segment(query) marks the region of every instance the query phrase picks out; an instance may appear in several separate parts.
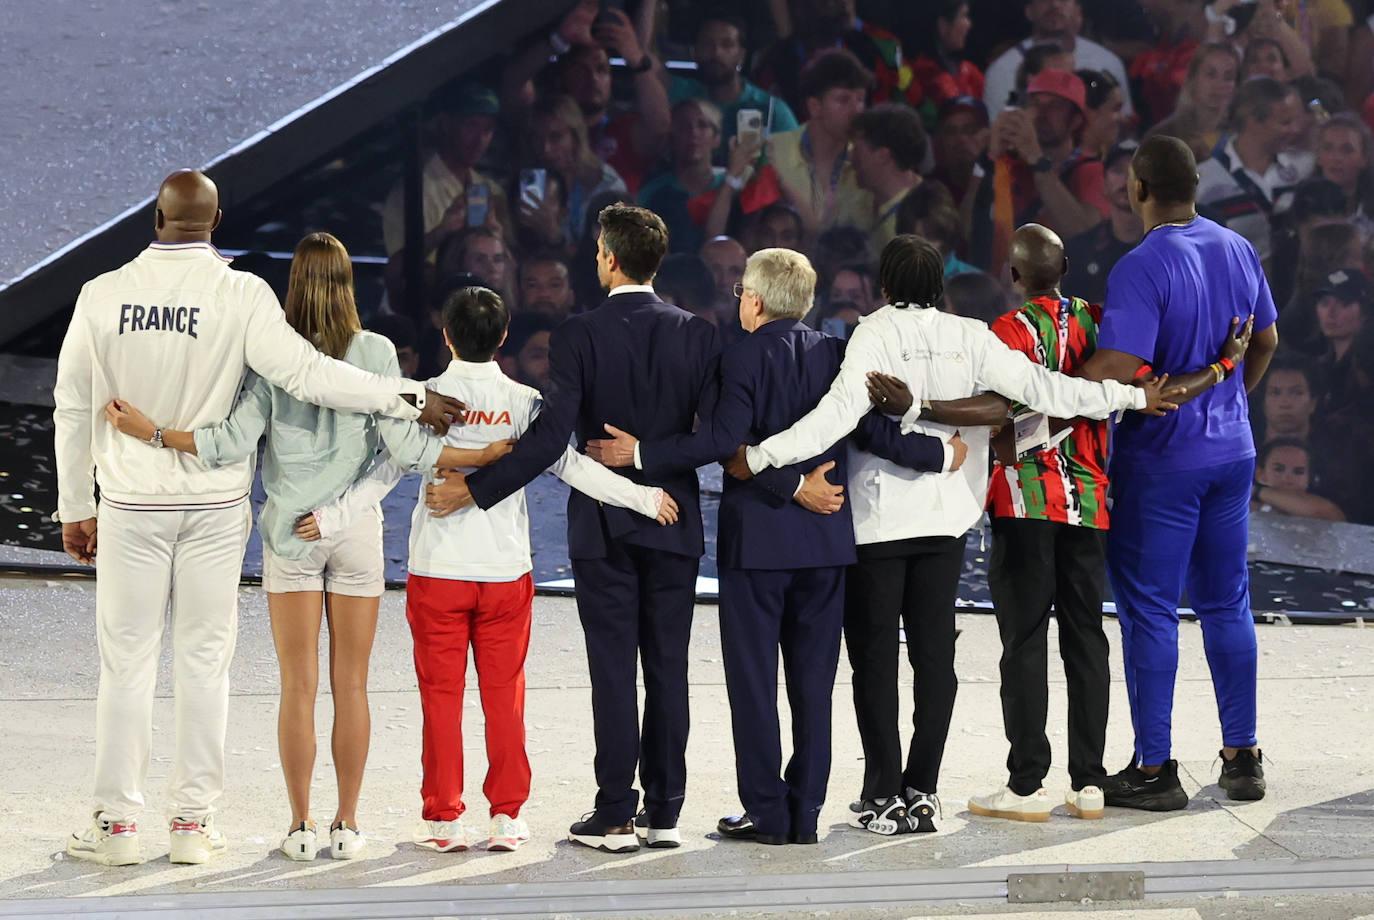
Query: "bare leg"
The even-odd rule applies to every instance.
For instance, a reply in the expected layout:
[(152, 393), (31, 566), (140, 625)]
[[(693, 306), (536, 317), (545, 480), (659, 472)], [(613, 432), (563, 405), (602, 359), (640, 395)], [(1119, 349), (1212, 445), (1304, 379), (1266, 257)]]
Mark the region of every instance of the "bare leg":
[(291, 830), (310, 820), (310, 789), (316, 754), (314, 713), (318, 683), (318, 643), (322, 612), (322, 592), (269, 593), (268, 598), (273, 636), (279, 663), (281, 685), (278, 726), (279, 753), (292, 814)]
[(334, 705), (332, 749), (337, 777), (339, 803), (331, 828), (343, 823), (353, 828), (357, 827), (356, 812), (370, 741), (370, 713), (367, 694), (368, 667), (375, 633), (380, 602), (380, 597), (358, 597), (329, 593), (325, 601), (330, 633), (330, 676)]

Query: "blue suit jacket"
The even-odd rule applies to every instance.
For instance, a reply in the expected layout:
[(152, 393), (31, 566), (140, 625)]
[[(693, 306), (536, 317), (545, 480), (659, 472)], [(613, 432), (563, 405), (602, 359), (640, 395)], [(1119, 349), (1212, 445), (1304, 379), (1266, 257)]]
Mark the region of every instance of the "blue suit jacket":
[[(663, 476), (730, 457), (741, 443), (755, 444), (792, 426), (818, 404), (840, 370), (846, 343), (793, 320), (774, 320), (723, 351), (719, 364), (718, 394), (695, 434), (640, 440), (640, 461), (647, 476)], [(837, 465), (826, 477), (833, 483), (847, 485), (847, 439), (842, 439), (821, 455), (791, 467), (783, 478), (772, 476), (745, 483), (726, 476), (720, 510), (718, 564), (726, 568), (775, 570), (847, 565), (857, 561), (850, 503), (831, 516), (812, 513), (791, 500), (800, 474), (830, 460)], [(864, 417), (853, 436), (858, 447), (909, 468), (936, 472), (944, 467), (944, 448), (939, 438), (915, 434), (903, 436), (897, 423), (874, 411)]]
[[(628, 292), (611, 297), (593, 312), (571, 316), (552, 334), (550, 346), (550, 384), (541, 413), (507, 457), (468, 476), (467, 483), (478, 507), (489, 508), (526, 485), (560, 457), (574, 433), (579, 451), (592, 439), (605, 438), (604, 423), (654, 440), (691, 432), (702, 398), (714, 393), (719, 344), (715, 327), (648, 292)], [(668, 527), (624, 509), (604, 505), (574, 490), (568, 504), (568, 545), (571, 559), (603, 558), (610, 539), (687, 556), (699, 556), (705, 551), (696, 470), (690, 467), (656, 475), (631, 468), (614, 470), (636, 482), (665, 489), (680, 506), (679, 522)], [(789, 479), (795, 490), (795, 470), (773, 470), (765, 480), (780, 490)]]

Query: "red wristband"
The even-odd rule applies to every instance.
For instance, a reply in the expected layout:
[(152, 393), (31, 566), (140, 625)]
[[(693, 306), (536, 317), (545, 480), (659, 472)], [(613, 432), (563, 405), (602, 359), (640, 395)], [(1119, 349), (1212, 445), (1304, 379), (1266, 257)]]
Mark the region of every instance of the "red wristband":
[(1228, 377), (1235, 371), (1236, 364), (1226, 357), (1221, 357), (1217, 363), (1222, 367)]

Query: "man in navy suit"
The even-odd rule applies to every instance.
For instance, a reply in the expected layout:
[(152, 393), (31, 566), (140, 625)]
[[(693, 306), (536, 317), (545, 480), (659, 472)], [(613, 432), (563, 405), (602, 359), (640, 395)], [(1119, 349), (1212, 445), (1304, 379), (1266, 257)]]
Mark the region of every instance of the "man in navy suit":
[[(845, 482), (847, 445), (842, 441), (800, 467), (816, 467), (806, 478), (794, 474), (781, 493), (726, 477), (719, 518), (720, 623), (743, 815), (723, 818), (717, 828), (724, 837), (770, 844), (815, 843), (831, 762), (831, 703), (844, 614), (844, 568), (857, 560), (851, 512), (832, 486), (833, 502), (815, 502), (809, 493), (824, 491), (827, 471)], [(749, 258), (740, 291), (740, 322), (750, 336), (724, 350), (719, 363), (718, 392), (696, 433), (639, 439), (607, 424), (611, 438), (588, 442), (588, 454), (613, 468), (632, 466), (653, 479), (731, 457), (742, 443), (755, 443), (792, 425), (815, 406), (833, 382), (843, 359), (845, 341), (818, 333), (800, 322), (812, 304), (817, 275), (804, 255), (785, 249), (764, 249)], [(933, 472), (946, 468), (945, 442), (918, 433), (903, 437), (897, 424), (873, 411), (854, 433), (857, 446), (905, 466)], [(776, 695), (780, 646), (792, 714), (793, 756), (783, 773)]]
[[(652, 848), (680, 845), (677, 823), (686, 785), (685, 749), (689, 730), (687, 658), (698, 568), (704, 545), (697, 476), (691, 467), (669, 474), (622, 471), (637, 483), (664, 488), (682, 509), (678, 523), (670, 528), (572, 492), (568, 504), (569, 545), (591, 676), (598, 791), (593, 813), (569, 829), (572, 842), (613, 852), (636, 850), (641, 835)], [(507, 457), (456, 482), (481, 508), (490, 508), (531, 481), (564, 451), (573, 433), (580, 447), (610, 423), (657, 439), (691, 432), (704, 391), (713, 391), (719, 346), (715, 326), (659, 299), (650, 284), (668, 248), (667, 230), (660, 217), (644, 209), (617, 203), (599, 213), (598, 275), (610, 296), (596, 311), (571, 317), (554, 332), (550, 345), (550, 385), (542, 412)], [(793, 495), (800, 472), (789, 467), (761, 486)], [(636, 658), (643, 662), (645, 711), (641, 730), (637, 705)], [(639, 765), (645, 808), (636, 816), (635, 767)]]

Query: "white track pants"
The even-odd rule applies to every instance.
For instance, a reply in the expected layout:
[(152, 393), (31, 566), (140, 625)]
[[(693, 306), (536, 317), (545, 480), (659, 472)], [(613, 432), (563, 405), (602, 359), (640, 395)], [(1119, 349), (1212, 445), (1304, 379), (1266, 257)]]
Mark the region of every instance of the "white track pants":
[(170, 599), (176, 733), (175, 757), (168, 799), (168, 815), (197, 819), (211, 813), (224, 785), (224, 751), (229, 689), (229, 668), (236, 642), (238, 584), (252, 515), (248, 501), (230, 508), (207, 510), (129, 510), (102, 504), (99, 514), (97, 552), (97, 628), (101, 667), (97, 706), (95, 808), (113, 820), (132, 821), (142, 810), (150, 755), (153, 704), (163, 632)]

